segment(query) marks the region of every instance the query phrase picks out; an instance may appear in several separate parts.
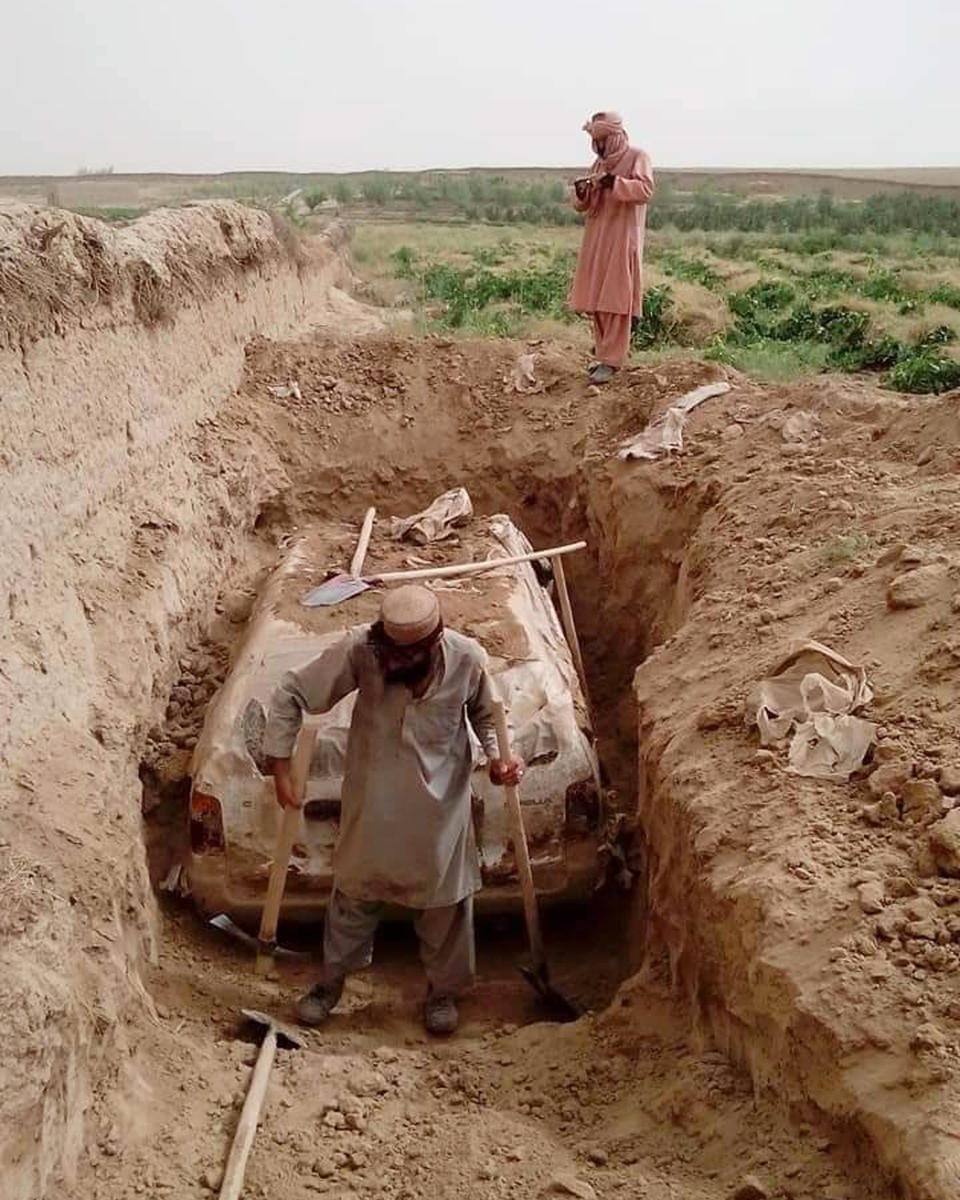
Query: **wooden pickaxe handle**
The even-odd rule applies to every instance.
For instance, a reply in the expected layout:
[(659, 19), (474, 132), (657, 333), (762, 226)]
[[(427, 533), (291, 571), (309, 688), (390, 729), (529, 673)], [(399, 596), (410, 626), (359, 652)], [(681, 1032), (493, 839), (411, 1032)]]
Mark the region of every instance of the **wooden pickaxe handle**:
[[(272, 971), (280, 906), (284, 890), (289, 861), (295, 839), (300, 827), (301, 808), (284, 809), (276, 846), (259, 932), (256, 974), (267, 974)], [(315, 743), (315, 728), (303, 725), (298, 739), (291, 767), (291, 781), (295, 795), (302, 801), (304, 796)]]
[(262, 1043), (234, 1137), (219, 1194), (219, 1200), (238, 1200), (242, 1192), (247, 1161), (256, 1132), (277, 1045), (277, 1028), (271, 1025)]

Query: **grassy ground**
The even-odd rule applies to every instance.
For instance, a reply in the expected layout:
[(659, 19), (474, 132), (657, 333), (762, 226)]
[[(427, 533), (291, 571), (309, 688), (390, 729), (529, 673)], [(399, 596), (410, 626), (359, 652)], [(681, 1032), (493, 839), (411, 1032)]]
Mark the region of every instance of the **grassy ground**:
[[(680, 232), (661, 228), (648, 234), (645, 315), (634, 345), (639, 361), (683, 350), (731, 364), (762, 379), (783, 379), (825, 370), (872, 373), (899, 390), (935, 393), (960, 384), (960, 247), (949, 236), (900, 233), (832, 244), (831, 230), (802, 234)], [(586, 345), (590, 330), (566, 311), (566, 297), (580, 234), (579, 229), (536, 226), (444, 225), (390, 222), (361, 224), (356, 234), (355, 258), (374, 300), (412, 310), (418, 326), (477, 335), (524, 337), (558, 335)]]

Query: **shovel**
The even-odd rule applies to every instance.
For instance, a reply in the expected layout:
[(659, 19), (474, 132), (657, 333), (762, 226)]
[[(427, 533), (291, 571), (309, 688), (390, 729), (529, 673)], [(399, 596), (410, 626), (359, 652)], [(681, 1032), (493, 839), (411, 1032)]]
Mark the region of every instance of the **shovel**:
[[(522, 894), (532, 966), (519, 965), (518, 970), (535, 991), (546, 1010), (555, 1019), (561, 1021), (575, 1020), (582, 1014), (580, 1009), (553, 987), (550, 981), (540, 926), (538, 909), (518, 789), (511, 784), (505, 787), (508, 811), (513, 829), (512, 837)], [(512, 760), (512, 755), (504, 705), (496, 700), (493, 709), (500, 758), (505, 761)]]
[[(289, 861), (301, 818), (301, 809), (284, 809), (269, 878), (267, 895), (261, 915), (259, 936), (255, 938), (237, 925), (225, 912), (210, 918), (209, 924), (256, 951), (256, 974), (265, 976), (271, 972), (275, 957), (304, 961), (313, 958), (311, 953), (291, 950), (277, 945), (276, 936), (279, 913)], [(316, 734), (314, 728), (303, 725), (298, 739), (291, 769), (292, 783), (296, 794), (302, 797), (305, 790)]]
[(420, 579), (454, 577), (464, 575), (474, 575), (507, 566), (544, 559), (550, 559), (586, 548), (586, 542), (580, 542), (531, 553), (439, 567), (430, 567), (381, 574), (362, 578), (352, 569), (350, 574), (338, 574), (316, 587), (302, 597), (301, 604), (306, 607), (330, 606), (359, 594), (374, 585), (397, 582), (408, 582)]

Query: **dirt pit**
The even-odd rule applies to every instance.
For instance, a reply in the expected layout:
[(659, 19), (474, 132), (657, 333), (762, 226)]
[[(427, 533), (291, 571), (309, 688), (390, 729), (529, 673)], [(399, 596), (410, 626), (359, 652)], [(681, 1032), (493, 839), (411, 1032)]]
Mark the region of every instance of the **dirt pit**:
[[(879, 547), (900, 537), (899, 526), (872, 532), (870, 504), (831, 490), (845, 459), (877, 444), (886, 464), (878, 490), (913, 472), (917, 451), (895, 424), (917, 408), (849, 381), (764, 390), (730, 374), (733, 390), (690, 419), (685, 452), (662, 464), (620, 463), (615, 447), (675, 397), (724, 373), (695, 363), (628, 371), (602, 396), (585, 388), (575, 355), (559, 346), (536, 347), (538, 391), (519, 396), (508, 383), (517, 346), (376, 338), (251, 344), (243, 385), (196, 441), (198, 469), (225, 475), (227, 494), (252, 467), (274, 480), (200, 639), (181, 658), (164, 720), (150, 732), (142, 763), (146, 835), (155, 882), (176, 857), (190, 751), (256, 591), (289, 533), (319, 518), (356, 519), (373, 503), (384, 516), (414, 512), (448, 487), (464, 484), (481, 512), (507, 511), (538, 546), (585, 537), (590, 551), (569, 561), (570, 582), (588, 665), (602, 756), (624, 824), (624, 870), (587, 910), (552, 915), (547, 927), (549, 953), (560, 985), (594, 1010), (575, 1026), (544, 1025), (514, 965), (524, 947), (518, 922), (480, 924), (479, 985), (451, 1042), (428, 1041), (418, 1023), (422, 981), (409, 931), (385, 931), (373, 968), (352, 979), (340, 1011), (297, 1052), (281, 1053), (250, 1165), (247, 1195), (417, 1198), (551, 1195), (844, 1200), (889, 1197), (896, 1169), (868, 1141), (875, 1129), (849, 1096), (837, 1100), (811, 1008), (800, 1048), (777, 1039), (795, 1022), (790, 1003), (765, 992), (765, 955), (779, 946), (763, 930), (770, 888), (759, 890), (749, 918), (707, 909), (699, 889), (733, 853), (764, 854), (770, 879), (818, 884), (809, 911), (831, 913), (829, 930), (811, 916), (815, 940), (791, 933), (801, 966), (816, 958), (818, 985), (835, 1008), (834, 982), (847, 990), (833, 1025), (852, 1031), (861, 1016), (848, 965), (888, 951), (866, 928), (851, 882), (861, 830), (862, 780), (816, 787), (833, 815), (809, 818), (839, 841), (802, 876), (789, 864), (791, 834), (777, 840), (777, 806), (794, 806), (814, 789), (755, 760), (756, 741), (734, 713), (740, 684), (776, 655), (778, 636), (816, 632), (841, 650), (860, 616), (852, 599)], [(237, 1037), (237, 1011), (253, 1006), (292, 1021), (294, 999), (310, 980), (307, 968), (281, 964), (278, 982), (257, 980), (243, 951), (203, 926), (185, 904), (164, 900), (160, 959), (148, 982), (157, 1022), (130, 1032), (130, 1058), (116, 1087), (93, 1104), (96, 1138), (72, 1196), (205, 1195), (215, 1190), (251, 1070), (254, 1048)], [(668, 751), (685, 737), (697, 739), (690, 776), (708, 799), (726, 788), (724, 835), (701, 848), (693, 802), (674, 808)], [(722, 969), (747, 975), (747, 965), (764, 984), (750, 995), (765, 1021), (727, 1002)], [(771, 413), (815, 413), (805, 442), (787, 443)], [(933, 455), (926, 485), (943, 499), (953, 485), (952, 460)], [(910, 826), (891, 834), (905, 865), (924, 831)], [(914, 1032), (905, 1026), (897, 1039), (876, 1033), (872, 1047), (893, 1056)], [(292, 382), (300, 393), (281, 400), (268, 390)], [(781, 562), (776, 539), (786, 529), (793, 539)], [(903, 1087), (943, 1087), (916, 1074)], [(897, 1004), (900, 981), (887, 979), (885, 995)], [(150, 553), (162, 561), (167, 534), (161, 532)], [(764, 587), (785, 612), (765, 611)], [(905, 889), (923, 886), (904, 866)], [(906, 1192), (925, 1196), (917, 1175)]]

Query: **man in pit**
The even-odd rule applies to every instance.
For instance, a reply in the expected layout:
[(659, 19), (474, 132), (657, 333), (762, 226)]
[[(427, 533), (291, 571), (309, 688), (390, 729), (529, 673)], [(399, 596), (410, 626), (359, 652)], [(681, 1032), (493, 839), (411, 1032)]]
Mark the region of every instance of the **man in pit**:
[(387, 905), (412, 910), (428, 984), (423, 1019), (428, 1032), (451, 1034), (458, 1024), (457, 998), (474, 982), (473, 896), (482, 885), (472, 820), (470, 781), (473, 765), (468, 719), (487, 756), (491, 780), (498, 785), (517, 784), (524, 773), (524, 763), (499, 759), (492, 707), (494, 699), (483, 648), (474, 640), (444, 627), (437, 595), (424, 587), (406, 586), (385, 593), (379, 622), (347, 633), (336, 645), (283, 678), (273, 697), (263, 748), (272, 761), (278, 803), (285, 808), (301, 804), (292, 787), (290, 756), (305, 714), (325, 713), (351, 692), (357, 693), (348, 740), (342, 793), (340, 831), (334, 857), (334, 885), (326, 915), (321, 979), (298, 1003), (300, 1020), (313, 1026), (325, 1021), (340, 999), (346, 976), (371, 962), (374, 933)]

